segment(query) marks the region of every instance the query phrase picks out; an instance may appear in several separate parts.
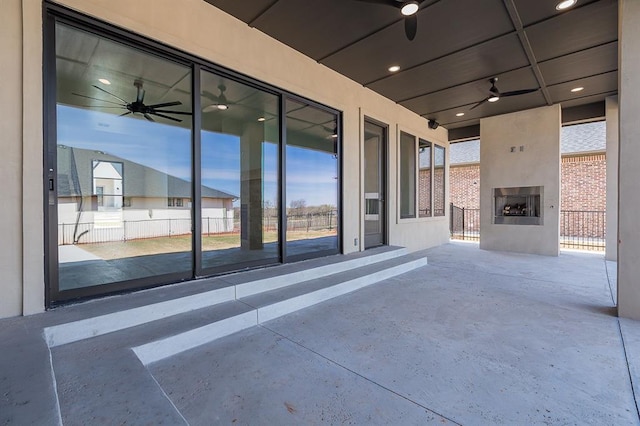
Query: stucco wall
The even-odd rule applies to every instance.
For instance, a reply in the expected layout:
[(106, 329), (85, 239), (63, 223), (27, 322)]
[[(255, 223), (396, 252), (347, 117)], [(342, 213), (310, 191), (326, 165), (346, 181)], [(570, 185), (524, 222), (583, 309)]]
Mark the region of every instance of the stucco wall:
[(605, 259), (613, 261), (617, 260), (618, 240), (618, 160), (619, 138), (618, 101), (617, 96), (606, 98), (606, 153), (608, 160), (606, 171), (606, 208), (607, 212), (606, 221), (606, 246)]
[[(0, 71), (3, 81), (0, 85), (0, 96), (3, 101), (0, 105), (0, 142), (2, 149), (2, 167), (0, 167), (0, 180), (3, 184), (0, 190), (3, 202), (3, 211), (0, 223), (0, 232), (3, 242), (0, 252), (0, 270), (3, 279), (0, 285), (0, 317), (17, 315), (22, 312), (22, 173), (22, 51), (22, 0), (7, 0), (2, 2), (1, 12), (5, 17), (0, 28)], [(41, 170), (35, 170), (38, 175), (42, 175)]]
[[(559, 252), (560, 171), (560, 147), (561, 113), (560, 106), (556, 105), (487, 118), (481, 120), (480, 171), (482, 178), (480, 185), (480, 211), (481, 225), (480, 248), (485, 249), (558, 256)], [(543, 186), (544, 195), (542, 208), (543, 214), (543, 225), (519, 225), (493, 224), (493, 188), (523, 186)], [(513, 153), (510, 147), (516, 147)]]
[(638, 206), (640, 206), (640, 146), (638, 139), (640, 132), (640, 95), (640, 77), (640, 42), (640, 24), (640, 0), (619, 0), (620, 11), (619, 22), (620, 29), (619, 60), (619, 183), (618, 220), (618, 312), (620, 316), (640, 320), (640, 264), (638, 260), (640, 251), (640, 223), (638, 219)]
[[(366, 115), (389, 125), (389, 243), (419, 249), (443, 243), (448, 240), (447, 218), (398, 223), (396, 216), (396, 165), (397, 127), (403, 127), (415, 135), (447, 147), (447, 131), (443, 128), (428, 130), (425, 119), (386, 99), (241, 22), (201, 0), (60, 0), (59, 4), (100, 19), (260, 80), (343, 111), (343, 185), (344, 189), (343, 220), (344, 252), (361, 251), (363, 231), (361, 221), (363, 192), (359, 188), (363, 171), (361, 119)], [(0, 272), (4, 277), (0, 302), (0, 317), (41, 311), (44, 307), (44, 277), (43, 258), (44, 248), (42, 179), (43, 131), (42, 115), (33, 111), (42, 111), (42, 2), (38, 0), (7, 0), (2, 3), (0, 50), (3, 81), (2, 136), (1, 143), (5, 165), (0, 172), (7, 183), (2, 190), (5, 199), (17, 201), (7, 212), (3, 227), (4, 248), (0, 258)], [(22, 99), (28, 100), (28, 107), (22, 108)], [(29, 121), (23, 126), (23, 114)]]

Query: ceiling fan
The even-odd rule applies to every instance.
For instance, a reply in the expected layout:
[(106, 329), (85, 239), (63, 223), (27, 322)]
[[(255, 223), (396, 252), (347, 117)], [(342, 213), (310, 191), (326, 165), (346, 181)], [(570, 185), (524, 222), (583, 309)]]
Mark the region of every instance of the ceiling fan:
[(218, 110), (223, 111), (228, 109), (230, 104), (224, 93), (226, 90), (226, 86), (221, 82), (217, 87), (220, 93), (217, 95), (205, 90), (202, 91), (202, 96), (212, 101), (214, 103), (205, 107), (201, 110), (205, 113), (214, 111)]
[(73, 95), (112, 104), (119, 105), (114, 107), (102, 106), (93, 106), (103, 108), (118, 108), (127, 110), (119, 116), (125, 116), (131, 114), (142, 114), (148, 121), (155, 122), (152, 115), (177, 122), (182, 122), (182, 120), (165, 114), (190, 115), (192, 114), (189, 112), (170, 110), (161, 110), (160, 108), (175, 106), (183, 104), (179, 101), (174, 101), (149, 105), (144, 104), (145, 91), (142, 80), (135, 80), (134, 85), (137, 90), (137, 95), (135, 101), (129, 102), (114, 94), (96, 85), (91, 85), (95, 88), (107, 94), (120, 101), (120, 103), (84, 95), (76, 93), (72, 93)]
[(406, 38), (411, 41), (415, 38), (417, 31), (417, 12), (423, 0), (418, 1), (414, 0), (409, 1), (407, 0), (357, 0), (359, 1), (378, 4), (387, 5), (400, 9), (401, 14), (405, 17), (404, 22)]
[(508, 97), (521, 95), (530, 93), (535, 92), (539, 90), (539, 88), (531, 89), (527, 89), (505, 92), (501, 92), (497, 89), (496, 84), (499, 78), (495, 77), (488, 80), (491, 84), (489, 91), (489, 96), (476, 104), (469, 109), (472, 110), (483, 104), (487, 102), (494, 102), (498, 101), (502, 97)]

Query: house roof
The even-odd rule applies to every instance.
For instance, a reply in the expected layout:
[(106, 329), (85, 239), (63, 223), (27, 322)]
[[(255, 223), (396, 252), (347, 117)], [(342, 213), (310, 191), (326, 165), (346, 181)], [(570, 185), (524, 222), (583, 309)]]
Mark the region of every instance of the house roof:
[[(192, 186), (191, 182), (167, 174), (158, 170), (125, 159), (98, 151), (69, 147), (59, 144), (57, 148), (58, 164), (58, 196), (84, 196), (92, 194), (92, 177), (93, 161), (97, 160), (122, 163), (124, 197), (164, 197), (192, 198)], [(203, 185), (201, 190), (203, 198), (237, 198), (237, 196), (212, 188)]]
[[(606, 125), (604, 121), (565, 126), (562, 127), (561, 136), (561, 155), (565, 156), (589, 152), (604, 152), (606, 149)], [(476, 163), (480, 162), (480, 139), (476, 139), (463, 142), (450, 144), (450, 165)]]

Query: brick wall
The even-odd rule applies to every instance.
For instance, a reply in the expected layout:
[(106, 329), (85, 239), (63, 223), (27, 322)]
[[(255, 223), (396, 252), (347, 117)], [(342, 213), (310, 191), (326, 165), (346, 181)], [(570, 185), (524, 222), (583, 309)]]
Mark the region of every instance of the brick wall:
[(561, 171), (562, 187), (562, 193), (561, 206), (562, 210), (597, 211), (604, 211), (606, 208), (606, 162), (604, 154), (596, 154), (594, 155), (589, 155), (566, 157), (562, 157), (562, 167)]
[(479, 209), (480, 168), (478, 163), (470, 165), (460, 165), (462, 166), (451, 165), (450, 170), (450, 178), (449, 182), (450, 190), (450, 201), (456, 206), (468, 209)]
[[(576, 210), (585, 211), (589, 210), (602, 211), (606, 210), (606, 160), (604, 154), (595, 154), (591, 155), (567, 156), (562, 158), (561, 171), (562, 186), (561, 195), (562, 210)], [(471, 165), (451, 165), (450, 170), (450, 200), (454, 205), (468, 209), (479, 209), (479, 188), (480, 184), (479, 163)]]

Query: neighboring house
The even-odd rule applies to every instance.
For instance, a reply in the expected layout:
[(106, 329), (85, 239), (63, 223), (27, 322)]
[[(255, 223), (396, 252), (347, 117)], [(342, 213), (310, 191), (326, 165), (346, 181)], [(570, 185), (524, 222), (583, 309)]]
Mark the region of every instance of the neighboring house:
[[(604, 120), (590, 123), (571, 125), (562, 127), (561, 144), (561, 178), (562, 182), (561, 193), (561, 210), (596, 211), (605, 211), (606, 205), (606, 128)], [(450, 194), (450, 202), (459, 207), (463, 207), (467, 209), (479, 209), (480, 167), (480, 140), (477, 139), (458, 143), (450, 144), (450, 176), (449, 180)]]
[[(57, 150), (59, 168), (57, 172), (58, 192), (58, 223), (61, 228), (59, 244), (114, 241), (191, 233), (191, 217), (192, 183), (141, 164), (102, 152), (58, 145)], [(233, 203), (237, 196), (202, 185), (203, 232), (211, 233), (232, 231), (234, 218)]]

